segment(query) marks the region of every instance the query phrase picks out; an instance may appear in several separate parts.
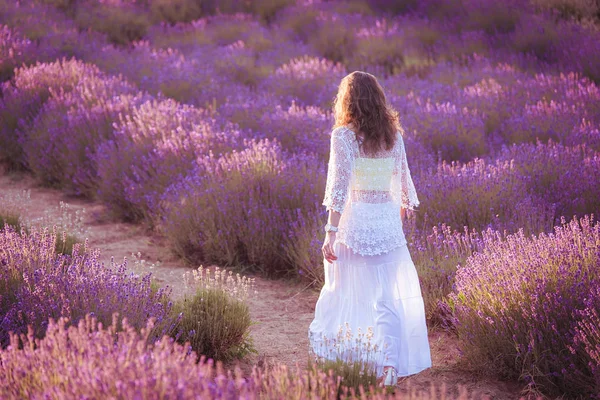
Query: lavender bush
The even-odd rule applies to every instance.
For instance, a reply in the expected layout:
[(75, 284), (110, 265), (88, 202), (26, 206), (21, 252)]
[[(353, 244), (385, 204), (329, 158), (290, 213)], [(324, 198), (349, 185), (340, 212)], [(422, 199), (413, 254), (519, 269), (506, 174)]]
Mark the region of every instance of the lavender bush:
[(0, 116), (3, 122), (0, 126), (0, 157), (4, 157), (12, 167), (21, 167), (26, 166), (28, 161), (23, 153), (22, 144), (29, 132), (31, 125), (37, 114), (51, 95), (51, 90), (69, 92), (81, 82), (89, 78), (93, 78), (101, 74), (98, 68), (74, 59), (70, 60), (63, 59), (52, 63), (39, 63), (30, 67), (17, 68), (12, 82), (4, 83), (2, 87), (2, 97), (0, 101)]
[(257, 58), (255, 52), (251, 49), (247, 48), (247, 45), (242, 41), (237, 41), (225, 47), (225, 51), (220, 53), (215, 65), (218, 75), (223, 76), (227, 81), (250, 87), (255, 88), (268, 76), (272, 73), (273, 67), (269, 64), (261, 64)]
[(578, 383), (590, 392), (597, 392), (600, 382), (600, 311), (600, 286), (591, 287), (591, 293), (584, 300), (585, 308), (577, 311), (578, 320), (573, 339), (573, 344), (568, 346), (569, 351), (573, 354), (577, 354), (580, 358), (580, 364), (581, 370), (575, 372)]
[(510, 161), (498, 162), (490, 164), (481, 159), (464, 164), (458, 163), (448, 164), (444, 162), (438, 165), (437, 170), (431, 172), (426, 176), (419, 176), (417, 181), (420, 189), (420, 196), (423, 200), (416, 215), (418, 226), (426, 229), (439, 223), (445, 223), (458, 230), (466, 226), (470, 229), (483, 230), (491, 226), (507, 228), (515, 232), (519, 227), (533, 233), (537, 233), (540, 226), (547, 226), (545, 219), (547, 216), (542, 206), (538, 207), (538, 218), (533, 220), (533, 226), (524, 226), (521, 207), (526, 207), (529, 203), (527, 188), (523, 179), (517, 174), (514, 166)]
[[(91, 397), (114, 397), (154, 399), (161, 399), (174, 397), (182, 399), (206, 398), (217, 399), (272, 399), (285, 398), (299, 400), (318, 398), (328, 400), (338, 399), (340, 392), (348, 399), (391, 400), (412, 400), (437, 398), (439, 392), (445, 395), (449, 392), (445, 385), (440, 388), (432, 387), (429, 392), (412, 392), (407, 396), (400, 394), (388, 395), (372, 390), (367, 394), (365, 389), (353, 395), (348, 389), (340, 388), (340, 380), (332, 372), (292, 370), (283, 365), (277, 365), (253, 369), (251, 374), (244, 376), (239, 369), (233, 371), (225, 371), (220, 363), (215, 364), (201, 356), (199, 360), (195, 353), (166, 336), (156, 342), (149, 340), (154, 326), (150, 320), (140, 333), (125, 319), (121, 320), (115, 313), (111, 325), (100, 324), (95, 317), (88, 315), (75, 326), (66, 319), (50, 320), (46, 337), (42, 340), (36, 339), (30, 330), (27, 335), (11, 335), (11, 345), (0, 352), (0, 396), (7, 398), (29, 397), (36, 400), (51, 397), (68, 398)], [(459, 387), (457, 400), (473, 398), (465, 387)]]
[(133, 41), (142, 39), (145, 35), (150, 24), (148, 13), (133, 2), (119, 2), (119, 7), (92, 0), (81, 0), (76, 8), (75, 17), (75, 21), (80, 29), (92, 29), (107, 35), (110, 41), (115, 44), (122, 45), (126, 45)]
[(15, 1), (1, 0), (0, 5), (0, 20), (10, 28), (17, 31), (31, 42), (30, 51), (24, 61), (28, 64), (36, 62), (51, 62), (61, 58), (79, 57), (85, 49), (91, 46), (96, 47), (107, 42), (106, 38), (102, 35), (91, 31), (80, 31), (74, 21), (67, 14), (71, 14), (67, 11), (75, 9), (72, 0), (43, 1), (35, 0)]
[(483, 238), (481, 233), (475, 230), (470, 231), (466, 228), (461, 231), (453, 230), (443, 223), (440, 227), (433, 227), (427, 235), (420, 233), (416, 227), (416, 218), (412, 217), (403, 224), (408, 239), (412, 258), (415, 264), (419, 277), (425, 306), (426, 316), (431, 326), (436, 325), (448, 329), (453, 329), (456, 322), (455, 316), (443, 300), (452, 292), (457, 265), (461, 265), (471, 255), (482, 248)]
[(540, 390), (550, 394), (566, 394), (572, 396), (589, 396), (599, 391), (594, 380), (595, 366), (585, 362), (595, 350), (581, 341), (587, 322), (587, 315), (597, 311), (593, 306), (598, 304), (597, 289), (600, 279), (598, 272), (600, 235), (600, 224), (591, 216), (561, 224), (552, 234), (542, 234), (528, 239), (522, 232), (502, 238), (492, 234), (484, 236), (485, 245), (481, 251), (471, 256), (456, 272), (456, 288), (450, 297), (455, 307), (459, 334), (464, 343), (463, 350), (472, 362), (484, 364), (504, 376), (521, 379)]
[(317, 105), (330, 108), (337, 86), (337, 85), (346, 72), (342, 65), (334, 63), (326, 59), (321, 59), (308, 57), (304, 57), (299, 59), (294, 59), (278, 68), (265, 84), (267, 90), (282, 98), (281, 100), (285, 103), (294, 100), (303, 105)]
[(288, 233), (288, 238), (283, 246), (283, 253), (286, 263), (294, 268), (295, 272), (304, 279), (314, 283), (317, 287), (324, 283), (323, 255), (321, 249), (325, 236), (323, 228), (323, 222), (326, 218), (326, 214), (323, 212), (320, 199), (316, 201), (312, 205), (306, 204), (304, 209), (308, 209), (306, 216), (302, 216), (302, 210), (296, 210), (297, 216), (291, 221)]
[[(121, 73), (129, 80), (135, 83), (142, 89), (154, 95), (162, 94), (178, 101), (202, 107), (208, 107), (214, 103), (221, 105), (232, 95), (239, 92), (248, 93), (247, 87), (236, 81), (230, 81), (228, 76), (219, 74), (218, 62), (229, 50), (211, 46), (198, 46), (192, 54), (183, 54), (180, 50), (169, 48), (165, 49), (155, 48), (147, 41), (134, 43), (132, 50), (127, 50), (114, 46), (104, 46), (99, 49), (91, 47), (81, 58), (94, 63), (104, 70), (114, 74)], [(244, 78), (242, 73), (221, 64), (221, 70), (225, 72), (237, 73), (239, 78)]]
[(461, 161), (465, 162), (477, 157), (481, 157), (487, 155), (489, 151), (489, 141), (486, 137), (484, 128), (485, 124), (484, 118), (475, 110), (462, 109), (451, 103), (433, 104), (427, 102), (418, 106), (420, 115), (425, 114), (426, 118), (412, 118), (405, 122), (418, 132), (419, 140), (434, 154), (438, 154), (441, 159), (448, 161)]
[(0, 229), (4, 229), (5, 224), (13, 227), (16, 231), (20, 231), (21, 225), (25, 223), (22, 218), (23, 211), (30, 201), (30, 197), (31, 193), (30, 190), (26, 190), (15, 194), (4, 194), (0, 196)]
[(24, 63), (28, 63), (34, 58), (32, 53), (33, 49), (33, 43), (28, 39), (23, 37), (6, 25), (0, 25), (0, 82), (4, 82), (13, 76), (14, 69)]
[(116, 215), (129, 220), (145, 220), (152, 223), (158, 209), (158, 201), (166, 188), (179, 176), (185, 175), (196, 158), (210, 152), (216, 155), (238, 148), (239, 133), (230, 123), (221, 128), (204, 110), (182, 105), (172, 100), (152, 100), (142, 104), (127, 115), (122, 115), (114, 126), (113, 138), (99, 145), (96, 160), (100, 182), (97, 196), (107, 204)]
[(192, 350), (209, 358), (226, 361), (243, 357), (251, 352), (255, 352), (249, 330), (251, 323), (249, 307), (246, 301), (254, 281), (238, 274), (234, 276), (232, 271), (227, 272), (216, 267), (214, 271), (200, 267), (191, 273), (185, 273), (186, 284), (194, 289), (194, 294), (174, 303), (173, 314), (183, 314), (174, 327), (179, 343), (188, 343)]
[[(167, 336), (155, 344), (149, 341), (154, 325), (148, 321), (140, 335), (127, 319), (120, 320), (116, 314), (110, 323), (105, 325), (89, 314), (73, 327), (67, 318), (49, 322), (47, 338), (37, 341), (32, 330), (26, 334), (11, 336), (11, 345), (1, 353), (2, 364), (2, 380), (0, 392), (3, 397), (16, 397), (43, 398), (49, 396), (61, 397), (129, 396), (155, 399), (162, 398), (161, 392), (188, 399), (202, 394), (213, 399), (218, 396), (227, 397), (246, 386), (243, 381), (234, 382), (233, 377), (228, 378), (222, 370), (214, 371), (212, 364), (205, 361), (196, 364), (195, 354), (189, 354), (184, 347), (175, 343)], [(17, 376), (29, 377), (26, 379), (14, 378)]]
[(99, 77), (84, 80), (70, 92), (51, 92), (51, 96), (41, 109), (24, 139), (23, 147), (29, 168), (43, 183), (60, 187), (71, 193), (91, 197), (95, 195), (98, 184), (98, 176), (96, 162), (96, 150), (103, 143), (114, 138), (113, 124), (120, 116), (129, 114), (136, 105), (148, 100), (149, 96), (138, 92), (131, 85), (119, 78), (111, 78), (105, 79)]
[[(254, 135), (258, 138), (265, 138), (277, 140), (285, 151), (296, 152), (300, 149), (304, 149), (309, 152), (317, 154), (324, 161), (328, 156), (328, 147), (330, 127), (330, 116), (319, 108), (311, 106), (302, 107), (293, 102), (287, 109), (277, 104), (273, 107), (267, 107), (263, 110), (249, 109), (247, 114), (254, 114), (253, 125), (245, 118), (242, 123), (235, 121), (241, 126), (245, 124), (252, 126)], [(241, 117), (239, 111), (242, 107), (237, 107), (237, 118)], [(259, 110), (261, 116), (257, 116)], [(253, 115), (247, 115), (249, 119)], [(220, 111), (224, 114), (225, 110)]]
[(54, 6), (44, 1), (28, 1), (16, 2), (4, 0), (0, 3), (0, 11), (3, 23), (13, 28), (17, 28), (28, 38), (33, 41), (42, 42), (47, 39), (51, 39), (54, 35), (74, 30), (76, 26), (71, 19)]
[(142, 329), (149, 317), (155, 317), (159, 324), (166, 323), (172, 305), (169, 300), (169, 289), (152, 289), (149, 274), (143, 277), (135, 276), (127, 272), (125, 263), (106, 266), (100, 262), (98, 251), (80, 252), (76, 245), (72, 255), (58, 255), (54, 252), (58, 233), (46, 230), (17, 231), (7, 226), (0, 234), (3, 251), (0, 255), (0, 264), (4, 266), (0, 272), (1, 301), (0, 330), (0, 342), (4, 347), (8, 344), (9, 332), (26, 333), (29, 325), (33, 336), (37, 338), (44, 337), (50, 318), (68, 317), (74, 325), (88, 313), (92, 313), (108, 327), (114, 312), (118, 312), (129, 320), (132, 326)]
[(276, 142), (265, 140), (248, 144), (248, 149), (227, 154), (220, 158), (210, 158), (199, 162), (183, 180), (171, 186), (165, 195), (162, 228), (175, 253), (194, 259), (230, 265), (250, 264), (268, 275), (279, 275), (290, 272), (289, 258), (284, 254), (284, 246), (288, 246), (290, 228), (293, 221), (308, 217), (324, 187), (324, 179), (314, 180), (315, 175), (323, 177), (324, 164), (317, 161), (310, 155), (291, 155), (284, 152)]
[(584, 144), (571, 147), (549, 142), (545, 144), (538, 142), (537, 145), (514, 145), (506, 149), (498, 158), (513, 161), (521, 181), (525, 182), (528, 189), (532, 194), (554, 208), (555, 215), (569, 218), (597, 212), (600, 208), (600, 188), (597, 182), (597, 178), (600, 174), (600, 159), (597, 152), (590, 149)]

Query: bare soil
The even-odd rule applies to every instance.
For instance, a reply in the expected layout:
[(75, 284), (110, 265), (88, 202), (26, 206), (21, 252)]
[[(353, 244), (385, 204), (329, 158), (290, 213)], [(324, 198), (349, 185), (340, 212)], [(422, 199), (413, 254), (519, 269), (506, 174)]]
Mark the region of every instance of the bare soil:
[[(166, 246), (165, 240), (140, 225), (124, 223), (111, 218), (105, 206), (98, 202), (67, 196), (58, 190), (40, 187), (32, 177), (26, 174), (8, 174), (0, 169), (0, 196), (25, 190), (31, 190), (31, 201), (27, 204), (25, 213), (31, 218), (41, 217), (45, 210), (56, 208), (62, 200), (76, 209), (85, 209), (89, 244), (93, 248), (99, 248), (104, 262), (109, 263), (112, 257), (117, 262), (131, 258), (132, 253), (141, 253), (141, 258), (147, 261), (143, 266), (128, 264), (129, 269), (141, 275), (151, 272), (159, 283), (172, 287), (173, 298), (179, 298), (186, 293), (182, 274), (195, 267), (187, 265), (172, 254)], [(308, 327), (313, 318), (314, 308), (319, 293), (317, 288), (308, 288), (304, 283), (285, 280), (271, 280), (251, 275), (255, 280), (255, 294), (248, 300), (253, 321), (252, 336), (257, 353), (240, 362), (242, 369), (247, 372), (255, 365), (278, 362), (293, 368), (306, 366), (308, 353)], [(460, 353), (458, 340), (453, 334), (437, 329), (431, 329), (429, 335), (433, 367), (418, 374), (402, 379), (397, 390), (407, 393), (415, 389), (429, 393), (432, 383), (437, 388), (446, 385), (453, 399), (459, 395), (458, 384), (468, 389), (471, 398), (484, 398), (508, 400), (519, 399), (525, 386), (517, 382), (507, 382), (481, 376), (464, 364)], [(159, 265), (151, 266), (158, 261)]]

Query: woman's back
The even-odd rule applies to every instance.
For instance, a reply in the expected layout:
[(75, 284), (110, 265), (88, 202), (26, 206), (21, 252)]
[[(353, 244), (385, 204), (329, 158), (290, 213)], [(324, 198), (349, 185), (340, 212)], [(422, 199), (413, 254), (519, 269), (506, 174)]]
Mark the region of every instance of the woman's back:
[(383, 149), (372, 154), (365, 152), (360, 139), (352, 130), (345, 126), (335, 129), (332, 133), (327, 185), (324, 205), (342, 214), (339, 225), (338, 240), (362, 255), (381, 254), (406, 244), (400, 217), (400, 208), (413, 208), (418, 205), (418, 201), (406, 159), (403, 141), (399, 131), (394, 145), (390, 150)]

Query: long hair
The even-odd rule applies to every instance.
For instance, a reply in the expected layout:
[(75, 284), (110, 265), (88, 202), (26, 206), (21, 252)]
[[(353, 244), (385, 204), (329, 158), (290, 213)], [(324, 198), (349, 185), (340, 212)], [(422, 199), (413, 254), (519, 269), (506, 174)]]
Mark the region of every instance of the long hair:
[(363, 138), (362, 147), (366, 154), (373, 154), (382, 149), (390, 150), (395, 144), (397, 131), (403, 132), (397, 113), (388, 103), (383, 89), (375, 77), (367, 72), (355, 71), (344, 77), (339, 86), (337, 95), (334, 101), (333, 111), (335, 118), (334, 128), (352, 124), (356, 134)]

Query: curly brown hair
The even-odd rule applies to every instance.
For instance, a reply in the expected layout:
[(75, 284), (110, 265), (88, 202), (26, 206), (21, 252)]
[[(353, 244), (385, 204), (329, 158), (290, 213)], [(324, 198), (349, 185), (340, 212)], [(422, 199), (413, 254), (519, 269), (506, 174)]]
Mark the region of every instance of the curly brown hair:
[(396, 132), (404, 132), (400, 124), (398, 114), (388, 103), (382, 87), (373, 75), (362, 71), (355, 71), (344, 77), (339, 86), (337, 95), (334, 101), (333, 110), (335, 118), (334, 128), (350, 125), (356, 134), (362, 138), (362, 147), (366, 154), (373, 154), (382, 149), (390, 150), (394, 145), (397, 137)]

